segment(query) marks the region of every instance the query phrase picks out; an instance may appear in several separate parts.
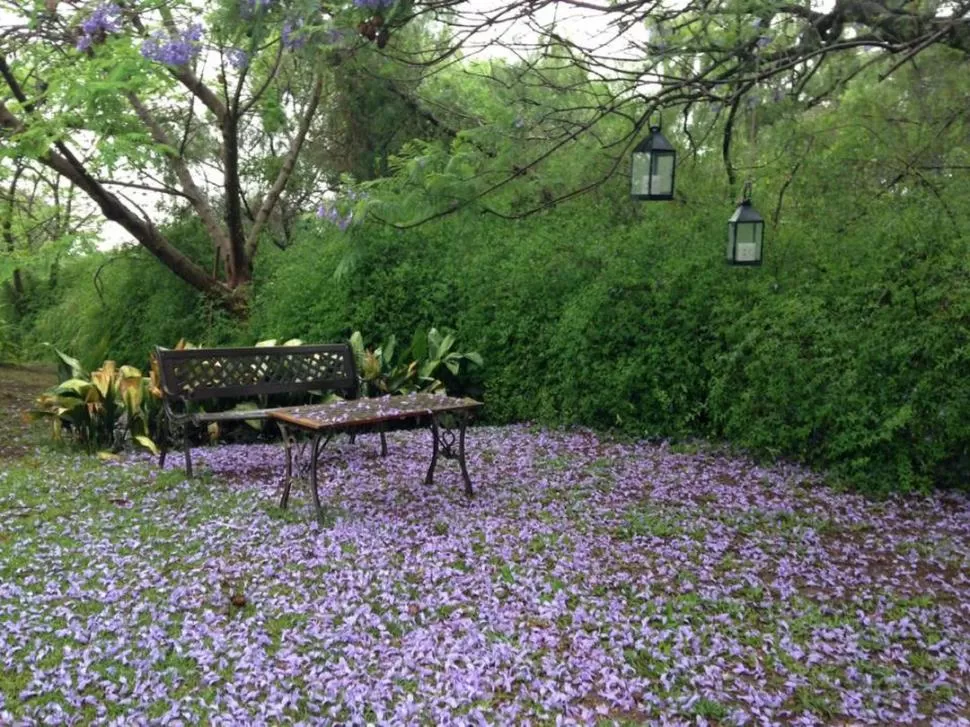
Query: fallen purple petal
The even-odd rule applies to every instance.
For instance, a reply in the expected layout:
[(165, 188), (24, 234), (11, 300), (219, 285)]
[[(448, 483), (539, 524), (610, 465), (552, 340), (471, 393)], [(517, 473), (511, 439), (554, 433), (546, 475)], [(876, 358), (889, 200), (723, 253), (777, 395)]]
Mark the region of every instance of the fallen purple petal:
[(877, 503), (826, 488), (807, 470), (702, 452), (680, 453), (668, 445), (620, 442), (586, 431), (551, 431), (520, 426), (468, 430), (468, 466), (477, 494), (466, 500), (456, 462), (440, 461), (434, 486), (422, 484), (430, 457), (430, 433), (424, 429), (389, 433), (386, 458), (375, 435), (336, 439), (320, 454), (321, 495), (336, 517), (331, 528), (316, 525), (305, 485), (296, 482), (287, 513), (275, 505), (284, 467), (281, 445), (227, 445), (193, 450), (202, 478), (182, 477), (176, 452), (160, 474), (146, 454), (102, 464), (78, 457), (45, 453), (41, 471), (0, 472), (0, 723), (418, 724), (631, 723), (706, 724), (965, 724), (970, 693), (970, 502), (955, 494)]

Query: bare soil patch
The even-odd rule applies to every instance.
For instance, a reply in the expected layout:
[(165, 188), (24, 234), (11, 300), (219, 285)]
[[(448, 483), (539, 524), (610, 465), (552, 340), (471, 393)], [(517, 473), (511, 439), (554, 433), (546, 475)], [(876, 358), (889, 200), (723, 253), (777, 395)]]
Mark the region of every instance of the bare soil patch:
[(17, 458), (25, 455), (31, 447), (30, 422), (28, 413), (35, 403), (37, 397), (45, 390), (57, 383), (56, 371), (53, 367), (40, 365), (28, 366), (15, 366), (0, 364), (0, 461)]

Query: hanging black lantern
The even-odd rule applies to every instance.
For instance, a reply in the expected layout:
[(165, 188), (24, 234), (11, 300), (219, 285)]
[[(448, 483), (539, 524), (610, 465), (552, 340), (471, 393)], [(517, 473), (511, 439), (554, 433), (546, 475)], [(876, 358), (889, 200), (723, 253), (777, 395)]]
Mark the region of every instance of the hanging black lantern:
[(750, 185), (746, 185), (743, 199), (728, 222), (727, 261), (730, 265), (748, 266), (761, 264), (763, 255), (764, 229), (764, 219), (751, 204), (750, 197)]
[(649, 135), (636, 146), (632, 154), (631, 173), (631, 195), (634, 200), (673, 200), (674, 187), (676, 150), (661, 133), (659, 126), (651, 126)]

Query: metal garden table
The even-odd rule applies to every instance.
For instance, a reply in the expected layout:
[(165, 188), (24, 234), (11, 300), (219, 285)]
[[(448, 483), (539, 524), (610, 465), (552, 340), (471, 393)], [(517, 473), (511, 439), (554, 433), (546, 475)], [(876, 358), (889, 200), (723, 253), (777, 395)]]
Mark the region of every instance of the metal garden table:
[[(439, 454), (458, 461), (467, 497), (473, 496), (473, 490), (465, 461), (465, 433), (469, 417), (482, 403), (470, 398), (460, 398), (428, 394), (402, 395), (337, 401), (324, 404), (275, 409), (268, 412), (269, 417), (277, 422), (282, 432), (286, 456), (285, 480), (279, 507), (287, 507), (294, 471), (294, 459), (299, 469), (307, 470), (311, 494), (318, 519), (324, 520), (318, 489), (318, 460), (320, 453), (333, 436), (340, 431), (354, 433), (365, 428), (375, 428), (382, 433), (388, 424), (406, 420), (427, 418), (432, 434), (432, 457), (424, 482), (431, 485)], [(451, 415), (455, 422), (443, 421), (443, 415)], [(382, 440), (382, 455), (386, 455), (386, 445)]]

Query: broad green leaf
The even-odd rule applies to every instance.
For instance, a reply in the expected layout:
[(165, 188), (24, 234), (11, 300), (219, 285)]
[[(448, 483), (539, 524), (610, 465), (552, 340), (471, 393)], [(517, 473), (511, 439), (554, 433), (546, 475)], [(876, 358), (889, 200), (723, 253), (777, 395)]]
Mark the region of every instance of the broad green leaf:
[(83, 398), (93, 386), (91, 382), (76, 378), (72, 378), (60, 383), (54, 390), (54, 393), (61, 395), (68, 394), (73, 394)]
[[(260, 409), (260, 407), (257, 403), (249, 401), (245, 401), (237, 404), (232, 408), (232, 411), (254, 411)], [(259, 419), (249, 419), (244, 420), (247, 425), (256, 430), (260, 431), (264, 428), (265, 420)]]
[(135, 435), (132, 439), (151, 451), (154, 455), (159, 455), (160, 451), (154, 441), (146, 435)]
[(67, 355), (54, 347), (55, 353), (59, 358), (69, 369), (71, 373), (71, 377), (77, 379), (82, 379), (86, 377), (86, 372), (81, 364), (77, 359)]

